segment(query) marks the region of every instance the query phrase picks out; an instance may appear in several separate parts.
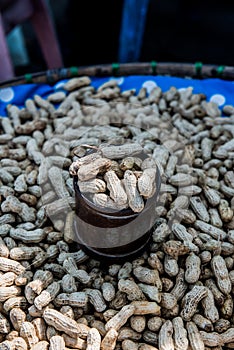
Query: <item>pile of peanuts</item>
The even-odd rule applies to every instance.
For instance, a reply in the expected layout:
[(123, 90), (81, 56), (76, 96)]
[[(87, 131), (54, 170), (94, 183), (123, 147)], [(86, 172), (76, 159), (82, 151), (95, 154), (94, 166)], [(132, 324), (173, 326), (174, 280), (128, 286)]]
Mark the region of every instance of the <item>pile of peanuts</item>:
[[(9, 104), (7, 108), (8, 118), (0, 117), (0, 349), (21, 350), (63, 350), (67, 349), (108, 350), (218, 350), (234, 348), (234, 325), (233, 308), (234, 286), (234, 174), (233, 170), (234, 150), (234, 107), (226, 104), (221, 111), (215, 103), (207, 101), (205, 94), (194, 94), (192, 87), (179, 91), (173, 87), (164, 92), (157, 86), (148, 94), (145, 88), (121, 91), (116, 81), (112, 79), (95, 90), (89, 77), (78, 77), (66, 82), (63, 90), (56, 92), (45, 98), (38, 95), (26, 100), (23, 109)], [(81, 250), (74, 250), (72, 226), (75, 206), (73, 176), (69, 172), (71, 165), (84, 157), (87, 145), (99, 148), (104, 143), (115, 145), (139, 144), (145, 153), (156, 162), (163, 180), (156, 208), (157, 216), (149, 250), (133, 260), (104, 266), (101, 262), (89, 257)]]
[(88, 194), (95, 205), (116, 210), (120, 210), (130, 208), (134, 212), (141, 212), (145, 206), (145, 200), (152, 197), (156, 190), (156, 172), (157, 170), (156, 163), (152, 158), (148, 157), (143, 160), (138, 156), (144, 151), (140, 144), (134, 143), (127, 143), (122, 145), (105, 146), (97, 150), (97, 152), (87, 155), (73, 162), (69, 170), (71, 175), (78, 177), (78, 184), (80, 192), (84, 195)]

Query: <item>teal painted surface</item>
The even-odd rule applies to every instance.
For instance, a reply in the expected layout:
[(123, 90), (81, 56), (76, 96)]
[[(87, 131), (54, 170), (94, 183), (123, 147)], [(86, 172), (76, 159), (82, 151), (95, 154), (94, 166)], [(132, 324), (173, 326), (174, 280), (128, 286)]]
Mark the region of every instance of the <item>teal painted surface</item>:
[(7, 38), (7, 42), (10, 53), (12, 60), (14, 66), (21, 66), (29, 64), (29, 59), (22, 30), (21, 26), (17, 26), (8, 34)]

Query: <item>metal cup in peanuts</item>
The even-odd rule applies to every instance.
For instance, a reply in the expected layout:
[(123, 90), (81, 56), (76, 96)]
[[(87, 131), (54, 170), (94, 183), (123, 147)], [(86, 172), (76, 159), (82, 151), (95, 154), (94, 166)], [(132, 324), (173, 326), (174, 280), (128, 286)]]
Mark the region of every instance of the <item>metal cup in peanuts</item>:
[[(174, 86), (165, 92), (157, 85), (148, 93), (145, 88), (122, 91), (117, 80), (112, 79), (95, 90), (89, 77), (77, 77), (68, 81), (62, 93), (45, 97), (37, 95), (25, 101), (23, 107), (7, 105), (8, 118), (0, 117), (0, 333), (0, 349), (41, 349), (45, 348), (110, 349), (124, 349), (130, 346), (135, 349), (184, 349), (233, 348), (234, 340), (233, 299), (234, 263), (234, 204), (233, 165), (234, 153), (233, 106), (224, 107), (227, 118), (221, 117), (222, 111), (202, 93), (194, 93), (192, 88), (177, 90)], [(91, 258), (83, 251), (74, 249), (74, 223), (76, 205), (73, 181), (75, 176), (83, 198), (89, 199), (93, 207), (109, 213), (130, 212), (135, 219), (124, 227), (128, 233), (120, 240), (117, 228), (100, 228), (100, 235), (106, 230), (106, 247), (100, 239), (101, 248), (129, 243), (132, 233), (140, 233), (147, 223), (142, 218), (148, 203), (153, 200), (157, 189), (157, 174), (160, 174), (161, 187), (154, 205), (153, 231), (148, 250), (133, 259), (104, 266), (97, 260)], [(93, 227), (87, 222), (86, 233)]]

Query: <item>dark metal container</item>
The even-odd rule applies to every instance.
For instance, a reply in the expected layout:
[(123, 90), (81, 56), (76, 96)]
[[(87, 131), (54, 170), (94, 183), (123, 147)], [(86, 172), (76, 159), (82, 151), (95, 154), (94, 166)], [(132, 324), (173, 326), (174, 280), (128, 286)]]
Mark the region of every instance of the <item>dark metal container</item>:
[(98, 259), (105, 260), (109, 262), (114, 262), (126, 260), (137, 256), (145, 250), (151, 236), (153, 226), (156, 219), (156, 213), (155, 209), (157, 204), (157, 198), (159, 193), (161, 182), (159, 171), (157, 167), (156, 178), (156, 190), (153, 196), (145, 201), (145, 206), (141, 213), (135, 213), (129, 208), (118, 211), (96, 206), (90, 199), (82, 194), (79, 189), (77, 176), (75, 176), (73, 181), (74, 185), (76, 205), (74, 225), (75, 239), (79, 245), (88, 255)]

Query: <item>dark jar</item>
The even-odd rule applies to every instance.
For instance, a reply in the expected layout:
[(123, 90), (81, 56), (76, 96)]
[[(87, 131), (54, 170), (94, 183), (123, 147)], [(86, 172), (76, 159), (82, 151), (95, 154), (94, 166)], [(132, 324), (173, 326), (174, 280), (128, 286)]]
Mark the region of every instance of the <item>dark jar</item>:
[(77, 176), (74, 176), (73, 182), (75, 193), (75, 199), (76, 203), (75, 210), (74, 228), (75, 238), (81, 249), (85, 251), (89, 256), (102, 261), (113, 262), (123, 261), (138, 256), (145, 250), (150, 240), (152, 229), (156, 219), (156, 210), (157, 198), (160, 190), (161, 180), (159, 171), (157, 167), (156, 178), (156, 190), (154, 195), (145, 201), (145, 206), (141, 213), (135, 213), (129, 208), (117, 211), (97, 206), (87, 197), (82, 194), (79, 189)]

